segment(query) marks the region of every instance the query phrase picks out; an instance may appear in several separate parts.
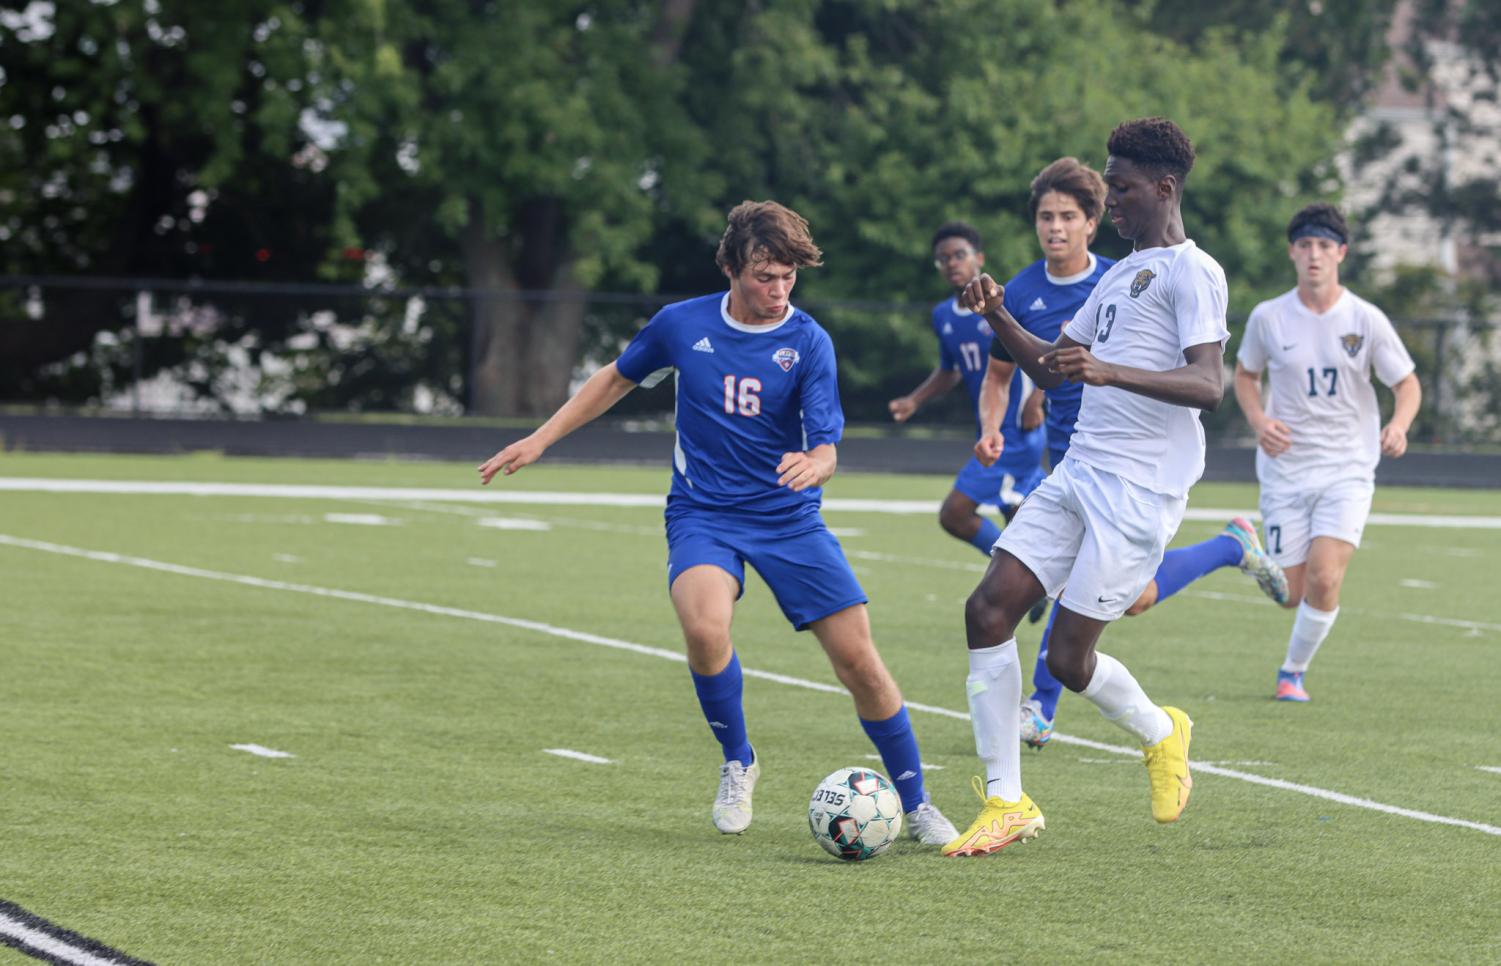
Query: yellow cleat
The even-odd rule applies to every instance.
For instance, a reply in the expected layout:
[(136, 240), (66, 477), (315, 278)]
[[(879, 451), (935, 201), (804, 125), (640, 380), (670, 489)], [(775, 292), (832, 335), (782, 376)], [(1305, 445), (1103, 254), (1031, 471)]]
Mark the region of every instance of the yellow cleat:
[(1173, 723), (1173, 731), (1167, 738), (1144, 750), (1143, 759), (1149, 775), (1153, 817), (1158, 823), (1171, 823), (1179, 818), (1188, 801), (1193, 783), (1190, 771), (1188, 753), (1193, 722), (1184, 711), (1171, 707), (1163, 707)]
[(1036, 837), (1045, 827), (1043, 815), (1032, 800), (1024, 792), (1019, 802), (1007, 802), (998, 797), (985, 797), (984, 782), (977, 776), (972, 779), (972, 786), (984, 804), (978, 816), (968, 829), (941, 849), (942, 855), (952, 857), (977, 856), (992, 854), (1017, 841), (1024, 843)]

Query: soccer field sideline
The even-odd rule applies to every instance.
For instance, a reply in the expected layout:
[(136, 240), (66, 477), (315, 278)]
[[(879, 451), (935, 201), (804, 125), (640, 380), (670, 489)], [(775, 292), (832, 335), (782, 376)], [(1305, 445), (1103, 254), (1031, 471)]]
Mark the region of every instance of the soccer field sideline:
[[(687, 661), (683, 653), (526, 619), (385, 596), (204, 569), (108, 551), (101, 551), (0, 534), (0, 545), (190, 577), (426, 613), (432, 615), (504, 625), (556, 637), (680, 663)], [(1501, 826), (1394, 806), (1344, 793), (1208, 764), (1195, 765), (1199, 772), (1306, 795), (1336, 803), (1425, 822), (1459, 827), (1501, 837)], [(841, 686), (745, 667), (744, 675), (784, 685), (843, 696), (847, 693)], [(1139, 756), (1140, 750), (1055, 732), (1053, 737), (1060, 742), (1129, 757)], [(909, 701), (908, 707), (916, 711), (967, 721), (969, 714), (939, 706)]]
[[(604, 492), (568, 492), (391, 487), (162, 481), (130, 481), (5, 477), (0, 478), (0, 492), (10, 492), (263, 497), (267, 498), (408, 501), (649, 508), (666, 506), (664, 495)], [(1372, 513), (1367, 520), (1369, 525), (1432, 528), (1501, 529), (1501, 516)], [(824, 511), (896, 514), (932, 514), (938, 511), (940, 501), (849, 498), (827, 498), (822, 501)], [(1256, 509), (1236, 508), (1191, 507), (1184, 513), (1184, 521), (1218, 522), (1237, 515), (1260, 517)]]

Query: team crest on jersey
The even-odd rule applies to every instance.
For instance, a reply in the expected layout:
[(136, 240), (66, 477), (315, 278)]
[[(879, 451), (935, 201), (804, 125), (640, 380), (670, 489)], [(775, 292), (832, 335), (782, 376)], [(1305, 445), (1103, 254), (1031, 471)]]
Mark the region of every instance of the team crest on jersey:
[(977, 330), (979, 334), (985, 337), (989, 337), (993, 336), (993, 332), (987, 322), (982, 319), (977, 323)]
[(1135, 298), (1139, 297), (1149, 286), (1152, 281), (1156, 276), (1154, 272), (1149, 269), (1143, 269), (1137, 273), (1132, 282), (1130, 288), (1130, 297)]
[(783, 347), (776, 350), (773, 356), (773, 360), (782, 368), (784, 372), (788, 371), (799, 361), (800, 357), (799, 353), (794, 348), (788, 347)]
[(1361, 334), (1344, 334), (1340, 338), (1341, 343), (1346, 352), (1351, 358), (1355, 357), (1363, 346), (1364, 338)]

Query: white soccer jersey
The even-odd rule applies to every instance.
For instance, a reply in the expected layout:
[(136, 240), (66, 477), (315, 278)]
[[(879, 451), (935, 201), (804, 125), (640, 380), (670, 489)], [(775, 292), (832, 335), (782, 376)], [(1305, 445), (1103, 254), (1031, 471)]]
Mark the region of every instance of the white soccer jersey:
[(1289, 426), (1292, 446), (1274, 459), (1257, 448), (1257, 475), (1263, 486), (1281, 489), (1317, 489), (1343, 479), (1373, 480), (1379, 458), (1380, 415), (1371, 376), (1372, 372), (1390, 387), (1412, 373), (1416, 366), (1384, 312), (1346, 289), (1326, 314), (1316, 314), (1302, 302), (1295, 289), (1254, 307), (1237, 358), (1247, 372), (1268, 372), (1270, 392), (1264, 406), (1267, 415)]
[[(1225, 322), (1228, 294), (1224, 271), (1213, 258), (1188, 240), (1177, 245), (1136, 251), (1110, 267), (1063, 333), (1087, 346), (1100, 361), (1154, 371), (1166, 371), (1186, 366), (1185, 348), (1218, 341), (1222, 351), (1229, 334)], [(1205, 439), (1197, 410), (1113, 387), (1086, 386), (1068, 457), (1117, 475), (1157, 493), (1183, 497), (1204, 470)]]

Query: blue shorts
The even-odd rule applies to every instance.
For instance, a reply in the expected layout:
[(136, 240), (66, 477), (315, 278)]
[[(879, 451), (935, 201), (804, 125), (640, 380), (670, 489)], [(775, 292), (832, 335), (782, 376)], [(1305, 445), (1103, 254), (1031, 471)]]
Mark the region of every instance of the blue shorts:
[[(955, 478), (953, 489), (967, 496), (978, 504), (989, 504), (999, 506), (1005, 503), (1018, 503), (1035, 489), (1047, 475), (1040, 464), (1040, 446), (1020, 445), (1008, 439), (1000, 459), (990, 467), (985, 467), (973, 455)], [(1003, 491), (1016, 494), (1016, 499), (1008, 500), (1003, 498)], [(1028, 436), (1042, 437), (1039, 431)], [(1007, 476), (1012, 479), (1007, 487)]]
[(694, 566), (711, 564), (734, 576), (744, 594), (744, 566), (748, 562), (768, 585), (787, 620), (799, 631), (815, 621), (868, 600), (835, 538), (824, 523), (816, 505), (775, 515), (709, 510), (670, 501), (665, 515), (668, 544), (668, 589), (677, 575)]

